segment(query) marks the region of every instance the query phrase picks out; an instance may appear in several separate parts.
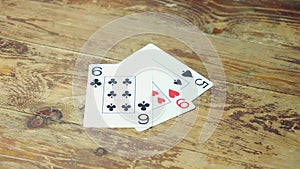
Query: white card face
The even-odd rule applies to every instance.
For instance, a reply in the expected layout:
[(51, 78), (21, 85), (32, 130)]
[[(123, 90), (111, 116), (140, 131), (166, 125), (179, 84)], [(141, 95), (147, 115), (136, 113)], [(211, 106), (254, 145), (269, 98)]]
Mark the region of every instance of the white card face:
[(147, 127), (151, 127), (152, 125), (152, 77), (152, 71), (146, 71), (134, 73), (118, 70), (118, 65), (106, 64), (92, 64), (89, 66), (87, 87), (86, 104), (84, 118), (84, 127), (112, 128)]
[[(136, 65), (141, 65), (145, 66), (150, 67), (153, 73), (153, 81), (160, 89), (171, 101), (171, 103), (161, 108), (153, 110), (155, 117), (153, 120), (153, 125), (156, 125), (182, 114), (195, 108), (195, 106), (190, 101), (198, 96), (199, 94), (205, 92), (201, 89), (197, 89), (196, 84), (191, 87), (191, 79), (188, 79), (192, 70), (179, 61), (171, 56), (167, 54), (160, 49), (155, 46), (150, 44), (138, 51), (133, 54), (120, 63), (120, 65), (129, 65), (133, 63)], [(178, 67), (181, 68), (184, 66), (184, 70), (189, 70), (178, 74), (174, 71), (179, 71)], [(135, 128), (139, 131), (145, 130), (147, 128)]]
[[(192, 110), (195, 109), (195, 105), (191, 102), (190, 101), (185, 99), (179, 86), (174, 86), (177, 88), (167, 88), (164, 90), (160, 88), (160, 85), (163, 86), (168, 86), (169, 82), (168, 81), (172, 80), (172, 77), (171, 77), (167, 74), (161, 71), (155, 70), (153, 70), (153, 74), (159, 75), (162, 80), (163, 78), (163, 81), (158, 85), (155, 84), (157, 88), (156, 90), (161, 92), (170, 101), (169, 103), (155, 108), (153, 111), (154, 116), (153, 121), (153, 126), (160, 124), (166, 121), (184, 113)], [(142, 131), (147, 129), (150, 127), (137, 127), (136, 130), (138, 131)], [(155, 96), (155, 95), (152, 94), (153, 100), (153, 105), (155, 105), (154, 101), (158, 101)]]
[[(150, 54), (146, 54), (143, 58), (148, 57), (154, 62), (154, 66), (158, 68), (163, 69), (167, 72), (169, 73), (169, 75), (173, 77), (172, 82), (170, 85), (180, 86), (180, 89), (183, 90), (186, 99), (191, 100), (193, 100), (199, 96), (207, 90), (213, 86), (213, 83), (192, 69), (183, 63), (167, 53), (156, 46), (152, 44), (148, 44), (143, 48), (136, 52), (148, 51), (146, 52)], [(156, 84), (160, 84), (160, 81), (164, 81), (165, 80), (161, 79), (159, 75), (157, 75), (153, 74), (153, 80)], [(142, 53), (139, 54), (134, 56), (132, 55), (132, 59), (134, 59), (133, 57), (138, 58)], [(164, 88), (161, 85), (160, 88)]]

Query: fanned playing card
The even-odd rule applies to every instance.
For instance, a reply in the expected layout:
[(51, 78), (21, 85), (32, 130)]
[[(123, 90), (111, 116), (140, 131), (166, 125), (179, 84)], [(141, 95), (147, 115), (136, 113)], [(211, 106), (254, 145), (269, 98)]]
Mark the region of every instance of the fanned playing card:
[[(187, 100), (193, 100), (199, 96), (213, 86), (213, 83), (203, 76), (177, 59), (153, 44), (149, 44), (144, 47), (131, 55), (121, 62), (120, 61), (120, 65), (126, 62), (133, 62), (137, 63), (142, 62), (148, 62), (148, 64), (153, 66), (153, 69), (159, 70), (167, 74), (173, 78), (172, 83), (168, 84), (174, 86), (179, 86), (182, 91), (183, 89)], [(161, 81), (165, 81), (158, 75), (153, 74), (153, 82), (160, 86)]]
[(152, 77), (152, 73), (149, 71), (132, 74), (125, 71), (118, 71), (118, 65), (98, 64), (91, 64), (89, 67), (88, 83), (87, 87), (86, 102), (84, 118), (84, 127), (116, 128), (121, 127), (123, 128), (152, 126)]
[[(152, 44), (148, 44), (143, 48), (137, 51), (120, 63), (120, 65), (125, 64), (132, 62), (139, 63), (143, 63), (143, 65), (152, 66), (153, 76), (153, 82), (160, 88), (163, 93), (168, 93), (172, 104), (170, 104), (163, 109), (153, 111), (154, 114), (161, 114), (154, 119), (153, 124), (154, 126), (191, 110), (196, 107), (190, 102), (214, 85), (213, 83), (183, 63), (154, 45)], [(135, 128), (139, 131), (145, 130), (147, 128)]]
[(111, 128), (120, 127), (125, 128), (134, 127), (138, 131), (142, 131), (171, 119), (177, 116), (192, 110), (196, 107), (191, 101), (213, 86), (213, 83), (183, 63), (154, 45), (150, 44), (132, 54), (118, 65), (106, 64), (92, 64), (89, 68), (88, 83), (84, 121), (84, 127), (92, 127)]

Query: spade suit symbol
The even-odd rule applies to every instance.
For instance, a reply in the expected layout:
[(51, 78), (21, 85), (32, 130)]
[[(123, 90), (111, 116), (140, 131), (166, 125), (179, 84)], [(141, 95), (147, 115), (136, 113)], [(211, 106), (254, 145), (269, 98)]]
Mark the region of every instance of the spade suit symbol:
[(182, 76), (187, 77), (193, 77), (191, 72), (188, 70), (187, 71), (183, 71)]
[(178, 80), (174, 80), (174, 84), (178, 85), (182, 85), (181, 80), (177, 79)]

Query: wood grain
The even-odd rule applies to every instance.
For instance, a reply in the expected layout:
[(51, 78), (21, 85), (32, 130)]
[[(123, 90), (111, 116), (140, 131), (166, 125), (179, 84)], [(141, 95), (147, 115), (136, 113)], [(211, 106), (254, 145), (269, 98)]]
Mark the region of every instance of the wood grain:
[[(9, 35), (12, 30), (20, 33), (20, 39), (33, 41), (40, 36), (47, 37), (48, 45), (59, 43), (54, 37), (58, 37), (70, 40), (64, 42), (70, 43), (68, 47), (76, 47), (77, 45), (73, 43), (70, 39), (76, 38), (78, 40), (87, 38), (87, 30), (99, 27), (108, 22), (119, 17), (133, 13), (149, 11), (169, 13), (186, 19), (192, 22), (205, 32), (220, 37), (224, 37), (232, 39), (236, 39), (281, 47), (285, 47), (298, 48), (299, 40), (299, 8), (300, 2), (296, 0), (289, 1), (279, 0), (273, 1), (272, 3), (261, 0), (251, 1), (234, 1), (228, 0), (224, 1), (218, 0), (208, 0), (176, 2), (171, 0), (159, 1), (118, 1), (99, 1), (77, 0), (69, 0), (61, 1), (56, 0), (52, 1), (14, 1), (2, 2), (2, 21), (3, 29), (2, 33)], [(70, 31), (79, 28), (82, 30), (80, 35)], [(31, 19), (32, 13), (40, 13)], [(24, 29), (16, 27), (20, 23)], [(65, 47), (65, 45), (58, 44), (54, 46)], [(30, 33), (34, 29), (36, 34)], [(27, 11), (23, 10), (25, 5)]]
[[(251, 166), (254, 168), (291, 168), (295, 167), (299, 164), (297, 155), (299, 152), (299, 142), (295, 140), (299, 135), (299, 129), (290, 128), (286, 130), (284, 125), (279, 124), (283, 120), (289, 120), (291, 121), (298, 120), (289, 113), (284, 118), (279, 115), (274, 115), (272, 120), (267, 112), (249, 113), (245, 112), (241, 113), (235, 109), (230, 109), (228, 115), (224, 113), (224, 119), (212, 138), (207, 142), (203, 144), (199, 144), (196, 140), (202, 125), (205, 118), (201, 117), (197, 121), (191, 132), (180, 144), (163, 154), (148, 158), (125, 162), (114, 154), (110, 154), (104, 157), (105, 159), (97, 157), (92, 153), (95, 145), (85, 133), (81, 127), (76, 125), (62, 125), (54, 123), (50, 124), (45, 128), (34, 130), (27, 129), (25, 123), (30, 115), (5, 109), (1, 109), (1, 118), (6, 119), (6, 123), (1, 123), (2, 141), (1, 153), (7, 156), (13, 156), (24, 161), (33, 161), (61, 168), (89, 168), (96, 167), (113, 168), (124, 167), (130, 165), (136, 167), (146, 165), (152, 167), (168, 168), (173, 166), (180, 168), (190, 168), (205, 167), (212, 168), (224, 167)], [(275, 130), (279, 130), (280, 135), (264, 128), (262, 124), (269, 126)], [(256, 119), (261, 121), (261, 124), (252, 123), (251, 118)], [(165, 124), (159, 128), (166, 129), (169, 124)], [(273, 109), (268, 105), (261, 108), (263, 109)], [(278, 94), (267, 92), (271, 97)], [(267, 116), (267, 121), (260, 120)], [(189, 160), (192, 156), (195, 162)], [(239, 92), (245, 87), (240, 87)], [(249, 110), (255, 110), (255, 108), (249, 108)], [(268, 161), (271, 157), (272, 161)], [(236, 118), (239, 118), (237, 122)], [(250, 126), (244, 125), (249, 124)]]
[[(1, 25), (1, 36), (44, 45), (64, 49), (75, 51), (80, 51), (87, 40), (96, 30), (113, 20), (130, 13), (121, 13), (118, 9), (135, 4), (133, 3), (112, 2), (108, 7), (102, 3), (98, 4), (94, 4), (89, 1), (69, 1), (65, 3), (56, 1), (47, 2), (25, 1), (18, 1), (18, 3), (1, 3), (4, 8), (0, 15)], [(285, 40), (286, 46), (290, 45), (295, 46), (290, 48), (278, 48), (277, 45), (273, 45), (260, 42), (255, 43), (247, 42), (242, 42), (237, 38), (226, 38), (218, 36), (208, 36), (224, 61), (225, 73), (228, 74), (227, 81), (240, 84), (286, 93), (299, 95), (299, 85), (298, 81), (299, 77), (299, 49), (297, 49), (297, 43), (289, 39)], [(115, 54), (111, 53), (108, 57), (120, 60), (124, 58), (131, 53), (149, 42), (153, 42), (171, 53), (180, 57), (188, 56), (196, 60), (186, 60), (194, 63), (201, 64), (189, 48), (171, 38), (166, 38), (159, 36), (151, 36), (147, 38), (143, 36), (141, 37), (133, 37), (131, 41), (126, 41), (121, 48), (114, 48), (119, 50)], [(296, 39), (299, 39), (299, 35), (290, 30), (288, 23), (278, 29), (272, 27), (272, 31), (281, 36), (289, 35)], [(244, 32), (236, 32), (236, 34), (256, 39), (263, 40), (252, 35), (249, 35)], [(296, 21), (297, 19), (297, 11), (290, 11), (295, 14), (290, 14)], [(254, 21), (258, 24), (265, 21), (261, 19)], [(279, 30), (290, 32), (281, 34)], [(39, 13), (39, 15), (33, 17), (33, 13)], [(280, 41), (273, 37), (271, 41)], [(204, 55), (213, 51), (204, 51)], [(281, 10), (294, 9), (285, 7)], [(90, 10), (83, 9), (86, 5)], [(131, 13), (138, 9), (132, 8)], [(260, 33), (264, 35), (269, 35), (265, 32)], [(227, 34), (234, 35), (233, 31)], [(91, 51), (90, 55), (97, 52)], [(154, 1), (153, 6), (158, 5)], [(170, 9), (162, 5), (162, 8)], [(193, 11), (199, 8), (193, 7)], [(184, 50), (178, 50), (178, 48), (184, 48)], [(284, 4), (288, 6), (285, 2), (279, 2)], [(24, 6), (28, 10), (23, 10)], [(13, 36), (18, 33), (18, 37)], [(178, 6), (183, 5), (179, 2)], [(296, 26), (299, 23), (295, 21)], [(259, 26), (256, 30), (260, 30)], [(241, 58), (243, 62), (239, 62)], [(152, 7), (150, 2), (149, 7)], [(250, 25), (255, 25), (251, 22)], [(290, 51), (287, 54), (286, 50)], [(238, 26), (243, 24), (236, 24)]]
[[(286, 1), (278, 0), (270, 2), (260, 0), (252, 1), (193, 1), (177, 2), (169, 0), (159, 1), (90, 1), (86, 0), (40, 1), (8, 0), (0, 2), (0, 95), (0, 143), (0, 168), (114, 168), (183, 168), (188, 169), (211, 168), (297, 168), (300, 164), (300, 131), (299, 48), (299, 1)], [(208, 141), (199, 144), (198, 139), (208, 115), (209, 109), (218, 109), (218, 105), (211, 106), (211, 92), (209, 91), (194, 101), (197, 109), (187, 114), (157, 126), (145, 132), (138, 133), (133, 129), (118, 129), (115, 136), (99, 138), (97, 145), (80, 124), (79, 112), (83, 113), (86, 73), (74, 70), (74, 66), (79, 56), (104, 63), (117, 63), (133, 52), (150, 42), (157, 44), (164, 50), (175, 56), (206, 77), (208, 73), (204, 64), (214, 65), (209, 54), (214, 51), (203, 51), (202, 60), (186, 45), (170, 37), (158, 35), (139, 35), (128, 38), (118, 43), (104, 56), (97, 55), (97, 50), (85, 54), (79, 53), (84, 44), (93, 33), (107, 23), (122, 16), (145, 11), (153, 11), (164, 12), (185, 18), (193, 23), (206, 33), (218, 52), (226, 74), (227, 97), (223, 115), (217, 128)], [(116, 151), (128, 151), (128, 145), (118, 145), (114, 144), (120, 134), (137, 139), (153, 137), (175, 126), (178, 120), (187, 118), (190, 114), (197, 114), (197, 118), (191, 129), (183, 139), (171, 149), (151, 157), (133, 159), (120, 156)], [(63, 120), (74, 124), (65, 124), (49, 121), (44, 128), (28, 129), (26, 123), (36, 110), (48, 106), (58, 107), (63, 113)], [(100, 146), (115, 150), (102, 157), (96, 156), (93, 151)], [(179, 130), (167, 134), (172, 135), (179, 134)], [(114, 29), (105, 34), (113, 36)]]
[[(51, 122), (44, 128), (32, 130), (26, 128), (26, 122), (32, 114), (34, 109), (45, 106), (56, 106), (64, 112), (64, 120), (79, 123), (74, 109), (80, 109), (83, 105), (73, 105), (72, 98), (72, 74), (74, 63), (76, 59), (76, 53), (47, 47), (4, 39), (5, 43), (17, 44), (1, 52), (1, 68), (2, 72), (1, 77), (1, 96), (1, 119), (5, 119), (1, 124), (2, 141), (1, 153), (4, 159), (3, 165), (18, 166), (20, 160), (28, 165), (40, 167), (40, 163), (59, 168), (91, 168), (95, 167), (112, 168), (112, 166), (124, 168), (130, 167), (139, 168), (146, 166), (153, 168), (167, 168), (171, 167), (184, 168), (234, 168), (238, 167), (267, 168), (292, 168), (298, 166), (299, 142), (299, 96), (286, 94), (233, 84), (229, 84), (227, 89), (228, 95), (225, 110), (220, 124), (212, 137), (205, 143), (199, 144), (197, 139), (205, 121), (210, 104), (209, 93), (205, 94), (194, 103), (200, 107), (198, 119), (190, 132), (177, 146), (162, 154), (143, 159), (127, 160), (114, 154), (109, 155), (103, 159), (94, 155), (93, 151), (97, 146), (85, 133), (81, 126)], [(126, 129), (117, 132), (138, 138), (153, 136), (166, 130), (174, 125), (174, 119), (143, 134)], [(18, 54), (16, 47), (26, 49), (27, 54)], [(108, 63), (115, 63), (115, 60), (102, 58)], [(103, 138), (101, 142), (106, 143), (111, 141)], [(118, 146), (118, 150), (127, 148)], [(194, 162), (189, 161), (193, 157)]]

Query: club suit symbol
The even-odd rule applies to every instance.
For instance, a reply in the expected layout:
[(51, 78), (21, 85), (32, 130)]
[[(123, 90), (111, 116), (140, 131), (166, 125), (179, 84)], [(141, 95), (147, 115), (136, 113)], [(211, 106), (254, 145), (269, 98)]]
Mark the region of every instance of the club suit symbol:
[(107, 96), (112, 98), (116, 96), (117, 95), (114, 91), (110, 91), (107, 95)]
[(89, 84), (93, 86), (96, 88), (98, 87), (96, 86), (100, 86), (102, 84), (98, 79), (94, 79), (94, 81)]
[(187, 70), (188, 71), (183, 71), (182, 76), (187, 77), (193, 77), (191, 71)]
[(114, 109), (115, 107), (116, 109), (116, 105), (115, 105), (111, 103), (112, 104), (105, 106), (110, 110), (108, 111), (113, 111)]
[(122, 104), (122, 109), (123, 107), (124, 111), (128, 111), (129, 108), (131, 108), (131, 105), (125, 104), (123, 106)]
[(112, 85), (117, 84), (117, 82), (113, 77), (108, 83)]
[(148, 106), (149, 108), (150, 104), (145, 102), (146, 101), (142, 101), (142, 103), (140, 103), (139, 102), (138, 107), (141, 107), (141, 110), (144, 111), (147, 109)]
[(131, 93), (129, 91), (125, 91), (122, 95), (123, 97), (127, 98), (131, 96)]
[(125, 84), (127, 86), (132, 83), (129, 79), (130, 78), (126, 78), (123, 82), (123, 84)]

